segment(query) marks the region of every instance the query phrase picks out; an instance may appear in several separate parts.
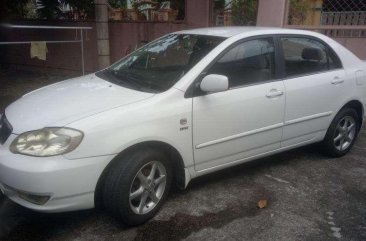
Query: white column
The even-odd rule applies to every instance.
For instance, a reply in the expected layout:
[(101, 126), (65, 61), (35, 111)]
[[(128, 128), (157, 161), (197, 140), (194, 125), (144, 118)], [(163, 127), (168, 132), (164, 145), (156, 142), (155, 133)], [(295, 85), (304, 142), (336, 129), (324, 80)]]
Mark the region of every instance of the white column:
[(258, 5), (257, 26), (283, 27), (288, 24), (287, 23), (287, 8), (289, 0), (259, 0)]
[(98, 62), (98, 69), (102, 69), (110, 65), (110, 55), (109, 40), (108, 17), (108, 10), (107, 3), (108, 5), (108, 0), (95, 0), (95, 18), (96, 26), (97, 40)]

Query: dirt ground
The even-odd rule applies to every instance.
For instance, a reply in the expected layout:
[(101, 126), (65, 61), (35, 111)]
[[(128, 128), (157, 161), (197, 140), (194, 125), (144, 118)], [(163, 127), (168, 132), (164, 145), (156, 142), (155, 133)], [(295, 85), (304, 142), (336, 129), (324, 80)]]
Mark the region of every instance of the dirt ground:
[[(101, 210), (93, 210), (56, 214), (41, 214), (23, 208), (0, 195), (0, 240), (134, 240), (256, 240), (361, 240), (366, 240), (366, 128), (363, 128), (357, 142), (349, 154), (341, 158), (333, 159), (323, 156), (315, 146), (306, 147), (248, 163), (194, 180), (185, 191), (174, 191), (156, 217), (144, 225), (132, 228), (124, 226)], [(29, 90), (63, 79), (68, 76), (57, 74), (42, 74), (29, 71), (7, 70), (0, 73), (0, 109)], [(268, 200), (268, 206), (263, 209), (257, 209), (257, 202), (262, 199)]]

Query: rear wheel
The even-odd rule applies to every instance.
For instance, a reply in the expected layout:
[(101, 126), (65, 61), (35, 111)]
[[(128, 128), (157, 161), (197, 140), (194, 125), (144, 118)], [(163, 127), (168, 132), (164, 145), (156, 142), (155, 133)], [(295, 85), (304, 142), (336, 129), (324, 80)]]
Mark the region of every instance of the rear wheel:
[(166, 198), (172, 182), (172, 170), (169, 162), (166, 156), (162, 153), (153, 149), (139, 151), (126, 156), (121, 160), (111, 167), (105, 181), (103, 197), (105, 208), (127, 225), (137, 225), (146, 222), (156, 214), (162, 205)]
[(339, 157), (345, 155), (350, 150), (354, 143), (356, 139), (360, 127), (359, 118), (357, 113), (354, 109), (348, 108), (344, 108), (337, 114), (330, 126), (328, 130), (325, 138), (323, 142), (323, 145), (325, 153), (333, 157)]

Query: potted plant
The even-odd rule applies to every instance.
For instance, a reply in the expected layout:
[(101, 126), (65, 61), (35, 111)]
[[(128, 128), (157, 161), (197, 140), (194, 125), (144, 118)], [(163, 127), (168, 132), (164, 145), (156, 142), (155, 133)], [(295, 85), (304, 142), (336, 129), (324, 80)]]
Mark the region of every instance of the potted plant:
[(165, 1), (161, 3), (160, 6), (158, 13), (158, 20), (161, 21), (175, 21), (177, 17), (178, 13), (178, 10), (173, 9), (171, 1)]
[(109, 0), (109, 19), (116, 20), (114, 21), (119, 21), (124, 19), (126, 5), (126, 1), (124, 0)]

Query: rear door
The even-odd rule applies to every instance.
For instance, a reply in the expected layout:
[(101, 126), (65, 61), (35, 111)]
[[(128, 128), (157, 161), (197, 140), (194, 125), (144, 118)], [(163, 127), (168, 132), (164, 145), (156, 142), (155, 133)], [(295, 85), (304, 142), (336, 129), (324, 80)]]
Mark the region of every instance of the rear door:
[(320, 140), (324, 135), (335, 112), (339, 107), (341, 98), (343, 86), (346, 80), (346, 76), (339, 59), (327, 44), (316, 38), (308, 36), (289, 35), (279, 37), (279, 44), (283, 51), (284, 67), (285, 76), (284, 83), (286, 91), (286, 98), (285, 125), (283, 131), (282, 147)]

